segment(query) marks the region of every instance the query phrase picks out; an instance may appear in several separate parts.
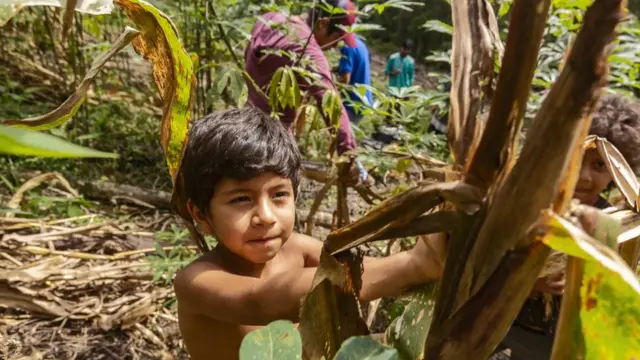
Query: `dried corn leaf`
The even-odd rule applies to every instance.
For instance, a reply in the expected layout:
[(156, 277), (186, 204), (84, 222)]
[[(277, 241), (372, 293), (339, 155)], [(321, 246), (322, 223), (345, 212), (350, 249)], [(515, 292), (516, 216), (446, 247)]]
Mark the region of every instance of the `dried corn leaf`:
[(332, 359), (338, 350), (343, 341), (353, 336), (368, 334), (367, 326), (359, 314), (358, 296), (360, 287), (360, 269), (362, 258), (353, 257), (348, 253), (341, 256), (341, 262), (324, 250), (321, 255), (319, 267), (314, 277), (312, 289), (303, 299), (300, 316), (300, 332), (303, 342), (303, 351), (305, 358), (314, 359)]
[(105, 63), (126, 46), (140, 33), (136, 30), (128, 26), (109, 50), (105, 52), (93, 62), (91, 67), (74, 93), (62, 104), (58, 108), (47, 114), (37, 117), (22, 119), (14, 119), (6, 120), (2, 125), (7, 125), (28, 128), (35, 130), (44, 130), (52, 128), (64, 123), (71, 119), (85, 101), (87, 92), (98, 74)]
[(368, 241), (372, 241), (391, 229), (398, 228), (410, 223), (430, 209), (447, 200), (457, 205), (463, 212), (470, 213), (477, 211), (483, 195), (479, 189), (461, 182), (439, 183), (430, 183), (424, 182), (415, 187), (384, 201), (364, 216), (355, 222), (331, 233), (327, 238), (326, 248), (329, 252), (336, 253), (348, 249)]
[[(34, 6), (44, 6), (67, 7), (67, 0), (4, 0), (0, 6), (0, 27), (5, 25), (15, 14), (25, 7)], [(74, 7), (76, 11), (95, 15), (104, 14), (109, 14), (113, 8), (113, 0), (82, 0)]]
[(35, 298), (32, 296), (26, 295), (21, 292), (6, 285), (0, 283), (0, 307), (16, 308), (41, 314), (53, 317), (62, 317), (70, 315), (64, 308), (53, 302)]
[(640, 185), (635, 174), (619, 150), (605, 138), (591, 136), (587, 139), (587, 143), (595, 141), (597, 149), (604, 161), (610, 174), (612, 175), (615, 183), (624, 196), (627, 203), (634, 211), (639, 211), (637, 201), (640, 194)]

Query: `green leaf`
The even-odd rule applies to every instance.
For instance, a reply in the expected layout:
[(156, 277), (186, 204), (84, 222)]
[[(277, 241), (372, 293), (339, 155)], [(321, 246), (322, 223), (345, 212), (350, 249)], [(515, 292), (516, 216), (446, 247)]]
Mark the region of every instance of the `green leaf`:
[(279, 68), (274, 74), (269, 85), (269, 103), (271, 108), (276, 112), (279, 107), (280, 102), (279, 97), (279, 87), (283, 74), (284, 68)]
[(5, 126), (0, 125), (0, 154), (23, 156), (53, 157), (70, 158), (117, 158), (119, 155), (102, 152), (79, 146), (53, 136), (35, 131)]
[(215, 93), (219, 95), (223, 93), (224, 90), (228, 84), (230, 76), (230, 72), (229, 68), (226, 68), (226, 67), (221, 69), (219, 73), (217, 73), (217, 78), (215, 84)]
[(232, 98), (233, 97), (238, 105), (240, 99), (241, 98), (246, 86), (242, 72), (234, 68), (230, 81), (230, 86)]
[(437, 287), (433, 284), (427, 284), (420, 290), (413, 293), (409, 296), (409, 302), (401, 316), (394, 319), (385, 332), (387, 343), (397, 349), (401, 359), (419, 359), (423, 358), (424, 345), (429, 331), (435, 306), (435, 298)]
[(510, 10), (513, 3), (511, 0), (505, 0), (500, 3), (499, 11), (498, 12), (498, 16), (499, 18), (503, 18)]
[(295, 326), (292, 322), (285, 320), (279, 320), (269, 324), (261, 329), (255, 330), (246, 335), (241, 343), (240, 352), (240, 360), (295, 360), (302, 359), (302, 343), (300, 335)]
[(73, 204), (69, 204), (67, 208), (67, 216), (70, 217), (75, 217), (79, 216), (84, 215), (84, 212), (80, 206)]
[(433, 31), (449, 35), (453, 35), (453, 27), (439, 20), (429, 20), (422, 26), (429, 31)]
[(28, 128), (35, 130), (44, 130), (53, 128), (66, 122), (72, 118), (86, 99), (86, 95), (91, 86), (93, 81), (107, 61), (129, 44), (129, 43), (141, 33), (133, 28), (127, 27), (110, 49), (96, 59), (80, 84), (73, 94), (62, 104), (54, 110), (44, 115), (25, 119), (13, 119), (7, 120), (2, 124), (13, 126)]
[(400, 173), (405, 173), (410, 167), (412, 163), (413, 162), (409, 159), (401, 159), (397, 162), (396, 167), (396, 171), (398, 171)]
[(399, 358), (396, 349), (385, 346), (378, 342), (367, 336), (359, 336), (350, 338), (343, 343), (336, 355), (335, 360), (395, 360)]
[[(607, 227), (598, 231), (604, 235), (601, 241), (596, 240), (568, 221), (551, 213), (547, 220), (549, 230), (542, 241), (552, 248), (578, 258), (585, 260), (580, 299), (579, 320), (581, 327), (581, 334), (584, 339), (586, 359), (631, 359), (640, 357), (640, 322), (636, 321), (640, 318), (640, 285), (635, 273), (618, 254), (615, 250), (607, 245), (612, 240), (606, 240), (617, 235), (616, 229), (611, 229), (610, 223), (605, 222)], [(600, 213), (600, 217), (610, 216)]]
[(154, 242), (154, 247), (156, 251), (161, 257), (166, 259), (167, 257), (167, 255), (165, 251), (161, 245), (156, 242), (155, 244)]

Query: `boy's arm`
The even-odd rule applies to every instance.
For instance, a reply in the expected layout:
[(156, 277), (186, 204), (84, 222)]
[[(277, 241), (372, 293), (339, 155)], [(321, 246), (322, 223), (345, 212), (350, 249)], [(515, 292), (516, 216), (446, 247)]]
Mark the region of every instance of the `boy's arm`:
[(316, 268), (309, 268), (281, 273), (266, 280), (230, 274), (222, 270), (213, 268), (209, 263), (195, 263), (178, 273), (174, 282), (175, 291), (181, 309), (185, 309), (192, 314), (202, 315), (219, 321), (247, 325), (265, 325), (277, 319), (288, 319), (294, 322), (298, 321), (301, 298), (310, 291)]
[[(386, 296), (398, 296), (412, 287), (426, 282), (435, 280), (441, 277), (444, 266), (446, 254), (446, 234), (441, 233), (422, 236), (414, 248), (408, 251), (399, 253), (386, 257), (365, 257), (363, 261), (364, 271), (362, 277), (362, 285), (360, 296), (361, 301), (371, 301)], [(318, 266), (323, 243), (306, 235), (300, 235), (296, 239), (299, 243), (305, 256), (305, 266)]]

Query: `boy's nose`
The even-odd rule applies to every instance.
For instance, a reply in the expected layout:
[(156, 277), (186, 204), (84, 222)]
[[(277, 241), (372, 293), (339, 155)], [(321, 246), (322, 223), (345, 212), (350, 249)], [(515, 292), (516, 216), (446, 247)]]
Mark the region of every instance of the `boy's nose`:
[(261, 201), (256, 208), (255, 212), (252, 218), (252, 223), (256, 226), (266, 225), (270, 225), (274, 223), (276, 219), (272, 206), (269, 201)]
[(588, 186), (591, 184), (592, 180), (591, 172), (588, 165), (585, 165), (581, 167), (581, 168), (577, 184), (581, 185), (584, 187)]

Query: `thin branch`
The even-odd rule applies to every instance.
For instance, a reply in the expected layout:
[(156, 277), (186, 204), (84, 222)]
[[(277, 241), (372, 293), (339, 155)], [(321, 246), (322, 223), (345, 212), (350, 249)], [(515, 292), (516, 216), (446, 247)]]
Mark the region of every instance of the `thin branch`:
[(215, 22), (221, 35), (222, 39), (231, 55), (235, 63), (238, 68), (242, 73), (246, 81), (248, 81), (260, 95), (262, 98), (268, 102), (268, 97), (263, 91), (255, 82), (251, 76), (245, 71), (242, 63), (235, 53), (234, 49), (230, 42), (227, 34), (219, 19), (212, 2), (207, 2), (208, 5), (212, 14), (215, 19)]

